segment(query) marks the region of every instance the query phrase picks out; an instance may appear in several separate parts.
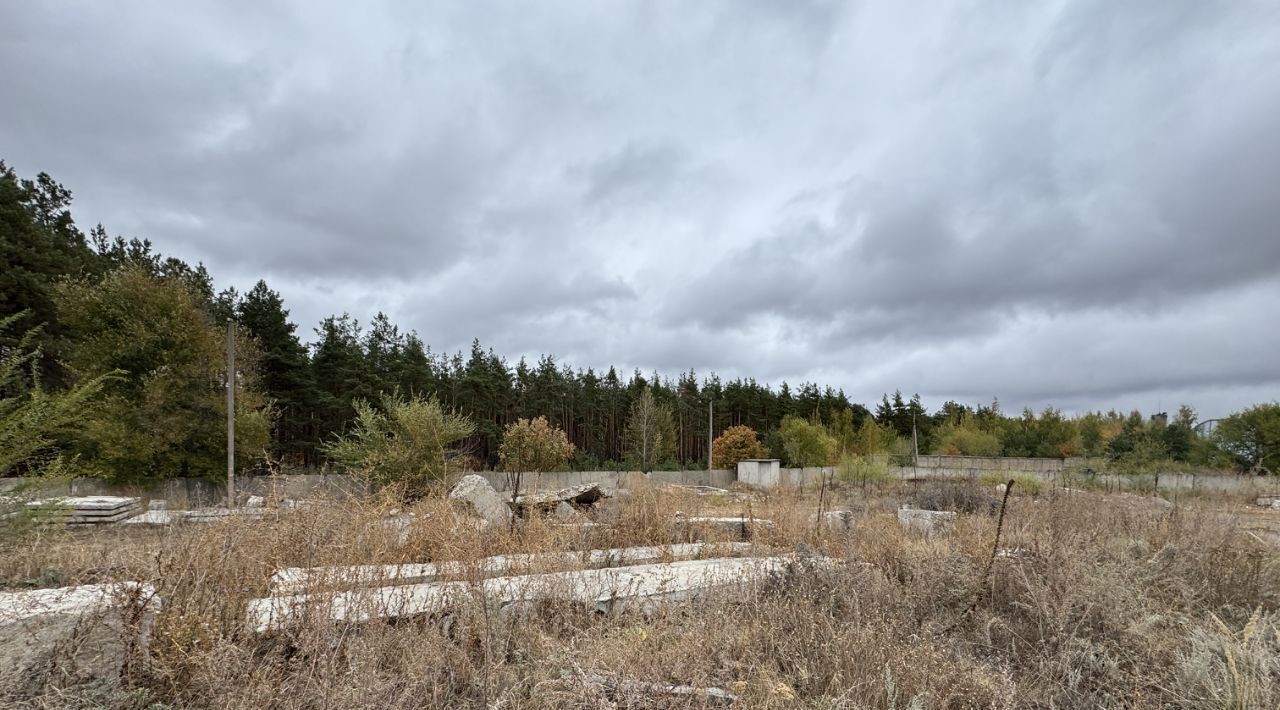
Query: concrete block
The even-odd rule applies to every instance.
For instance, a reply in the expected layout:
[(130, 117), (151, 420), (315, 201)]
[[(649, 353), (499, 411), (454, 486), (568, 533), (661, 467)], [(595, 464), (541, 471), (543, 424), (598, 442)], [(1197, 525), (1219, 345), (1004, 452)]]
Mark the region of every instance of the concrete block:
[(21, 697), (38, 693), (46, 682), (59, 688), (90, 682), (116, 684), (126, 664), (145, 656), (151, 626), (160, 603), (152, 586), (135, 582), (118, 583), (0, 593), (0, 697)]
[[(851, 529), (855, 519), (855, 514), (851, 511), (847, 510), (825, 511), (821, 517), (821, 523), (830, 530), (837, 532), (844, 532)], [(816, 513), (809, 520), (815, 524), (819, 521)]]
[(957, 518), (957, 513), (948, 511), (933, 511), (908, 508), (899, 508), (897, 512), (899, 523), (907, 531), (929, 536), (947, 533), (951, 530)]
[(508, 525), (512, 519), (513, 514), (509, 506), (486, 479), (478, 475), (471, 474), (462, 478), (451, 491), (448, 497), (452, 500), (459, 501), (473, 513), (492, 525)]
[(152, 509), (144, 512), (136, 516), (120, 521), (120, 525), (160, 526), (171, 525), (177, 519), (183, 519), (179, 516), (177, 517), (170, 511), (162, 509)]

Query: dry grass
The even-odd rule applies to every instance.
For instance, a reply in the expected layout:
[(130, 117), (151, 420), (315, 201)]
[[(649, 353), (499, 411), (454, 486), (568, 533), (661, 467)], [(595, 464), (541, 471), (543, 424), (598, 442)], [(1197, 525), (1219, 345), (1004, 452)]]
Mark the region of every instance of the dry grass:
[[(990, 563), (996, 519), (985, 510), (961, 514), (953, 533), (928, 540), (903, 534), (893, 513), (898, 504), (924, 495), (918, 489), (839, 487), (826, 492), (825, 506), (859, 511), (852, 531), (833, 531), (815, 524), (816, 492), (779, 491), (750, 498), (717, 498), (640, 484), (593, 514), (610, 527), (585, 532), (538, 521), (516, 531), (475, 531), (439, 500), (419, 502), (406, 544), (381, 522), (396, 504), (376, 499), (337, 502), (256, 522), (237, 520), (162, 530), (39, 531), (6, 539), (0, 555), (0, 586), (12, 588), (129, 579), (152, 581), (163, 600), (145, 667), (116, 692), (50, 688), (32, 706), (241, 708), (457, 707), (496, 708), (703, 707), (714, 698), (655, 694), (644, 682), (723, 688), (739, 697), (738, 707), (882, 708), (997, 707), (1280, 707), (1279, 549), (1243, 526), (1258, 526), (1258, 518), (1234, 515), (1222, 502), (1193, 500), (1174, 507), (1138, 496), (1053, 492), (1011, 498), (1001, 547), (1017, 550)], [(800, 563), (783, 575), (649, 613), (597, 614), (556, 602), (502, 613), (477, 600), (457, 604), (443, 615), (344, 626), (316, 620), (266, 638), (247, 631), (243, 619), (247, 600), (268, 595), (268, 580), (276, 568), (478, 559), (495, 554), (668, 543), (675, 512), (691, 515), (746, 515), (775, 521), (756, 541), (782, 550), (819, 552), (841, 561), (831, 568)], [(951, 492), (947, 497), (961, 507), (976, 494)]]

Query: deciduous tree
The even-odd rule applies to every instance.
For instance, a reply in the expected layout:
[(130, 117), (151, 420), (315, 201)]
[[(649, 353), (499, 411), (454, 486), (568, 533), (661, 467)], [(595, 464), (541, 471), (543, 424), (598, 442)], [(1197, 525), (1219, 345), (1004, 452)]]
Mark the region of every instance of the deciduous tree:
[[(79, 437), (80, 451), (89, 459), (98, 461), (114, 479), (131, 480), (185, 476), (219, 477), (225, 474), (225, 335), (209, 323), (199, 296), (182, 280), (156, 277), (133, 265), (109, 272), (100, 282), (81, 280), (61, 285), (57, 297), (58, 307), (74, 338), (68, 361), (83, 382), (118, 369), (126, 374), (105, 384), (102, 405)], [(237, 368), (237, 452), (241, 466), (264, 453), (269, 438), (269, 419), (265, 399), (257, 388), (257, 348), (246, 334), (235, 341)]]
[(793, 415), (783, 419), (779, 432), (784, 454), (787, 465), (798, 467), (826, 466), (834, 463), (837, 447), (836, 442), (821, 425), (809, 422)]
[(712, 463), (715, 468), (722, 469), (736, 467), (738, 462), (745, 459), (764, 458), (768, 453), (763, 444), (758, 440), (756, 432), (749, 427), (740, 425), (727, 428), (712, 444)]
[(670, 410), (656, 401), (651, 387), (646, 384), (632, 404), (625, 428), (624, 436), (627, 453), (637, 461), (641, 471), (648, 472), (656, 462), (664, 461), (674, 453), (674, 425)]
[(426, 494), (453, 469), (453, 460), (462, 454), (454, 445), (471, 435), (475, 427), (469, 417), (447, 410), (433, 397), (412, 396), (406, 399), (395, 393), (383, 395), (380, 410), (363, 398), (354, 402), (356, 417), (351, 432), (326, 444), (323, 449), (342, 469), (377, 488), (395, 487), (403, 498), (413, 500)]

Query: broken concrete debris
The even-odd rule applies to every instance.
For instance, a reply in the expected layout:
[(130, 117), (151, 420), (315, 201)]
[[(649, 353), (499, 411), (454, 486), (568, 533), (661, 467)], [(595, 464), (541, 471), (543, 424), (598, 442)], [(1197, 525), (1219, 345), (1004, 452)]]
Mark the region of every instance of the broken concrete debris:
[(145, 653), (155, 613), (161, 605), (152, 586), (133, 581), (72, 587), (0, 593), (0, 697), (19, 697), (40, 692), (39, 684), (50, 677), (58, 676), (72, 684), (93, 682), (111, 685), (117, 683), (126, 664)]
[(559, 520), (563, 522), (571, 522), (575, 521), (580, 517), (580, 513), (573, 505), (566, 501), (560, 501), (556, 506), (554, 516)]
[(697, 700), (705, 704), (729, 705), (739, 700), (737, 696), (721, 688), (704, 688), (692, 686), (621, 679), (614, 680), (598, 674), (590, 674), (583, 677), (584, 682), (604, 688), (616, 699), (627, 699), (633, 696), (640, 696), (640, 700), (652, 700), (652, 696), (659, 695), (673, 696), (687, 700)]
[(515, 512), (522, 517), (527, 517), (531, 511), (547, 514), (558, 513), (562, 504), (567, 504), (576, 509), (580, 509), (591, 506), (610, 495), (600, 484), (590, 483), (548, 492), (533, 492), (517, 496), (514, 504)]
[[(848, 531), (852, 528), (855, 518), (853, 511), (845, 510), (835, 510), (821, 513), (821, 522), (830, 530), (838, 532)], [(819, 516), (815, 514), (809, 518), (812, 523), (819, 523)]]
[(948, 532), (952, 529), (957, 518), (957, 513), (949, 511), (939, 511), (923, 510), (904, 507), (898, 509), (897, 514), (900, 525), (906, 530), (927, 536), (931, 536)]
[(479, 475), (472, 474), (463, 477), (454, 487), (449, 494), (449, 500), (458, 501), (472, 513), (478, 516), (491, 525), (508, 525), (512, 519), (511, 509), (489, 482)]

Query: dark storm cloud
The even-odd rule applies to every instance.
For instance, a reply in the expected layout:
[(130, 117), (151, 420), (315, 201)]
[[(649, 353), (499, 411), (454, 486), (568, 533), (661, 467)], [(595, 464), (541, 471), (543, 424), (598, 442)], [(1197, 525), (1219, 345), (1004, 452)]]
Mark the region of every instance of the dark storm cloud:
[(10, 3), (0, 9), (0, 155), (26, 175), (45, 169), (76, 191), (79, 220), (154, 240), (163, 251), (206, 262), (222, 285), (250, 286), (260, 277), (282, 291), (304, 335), (327, 314), (348, 310), (365, 322), (380, 309), (442, 351), (466, 348), (473, 336), (510, 357), (548, 352), (576, 365), (743, 374), (765, 381), (815, 379), (872, 400), (885, 390), (919, 391), (930, 401), (1000, 397), (1010, 406), (1154, 406), (1184, 397), (1215, 411), (1280, 395), (1274, 304), (1280, 301), (1280, 142), (1273, 125), (1280, 98), (1280, 7), (1271, 2), (1207, 3), (1192, 0), (931, 6), (884, 2), (543, 3), (516, 12), (502, 3), (433, 4), (390, 1), (366, 5), (291, 2), (165, 6), (68, 2)]

